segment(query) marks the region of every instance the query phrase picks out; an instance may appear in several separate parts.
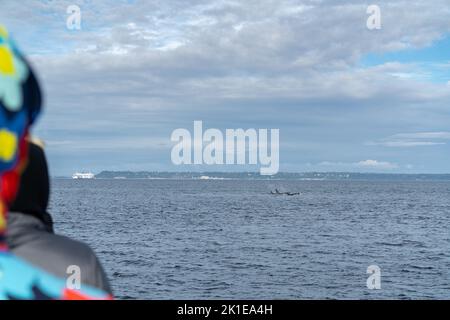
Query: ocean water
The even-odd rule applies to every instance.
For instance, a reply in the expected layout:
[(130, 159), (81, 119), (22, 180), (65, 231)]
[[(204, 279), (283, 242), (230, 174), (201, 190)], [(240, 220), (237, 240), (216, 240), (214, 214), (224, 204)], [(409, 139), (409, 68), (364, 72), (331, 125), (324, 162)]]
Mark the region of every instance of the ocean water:
[[(345, 181), (151, 180), (53, 180), (50, 211), (53, 215), (57, 232), (89, 243), (99, 256), (107, 272), (117, 298), (122, 299), (423, 299), (450, 299), (450, 182)], [(378, 265), (381, 270), (381, 290), (369, 290), (366, 285), (369, 265)], [(278, 196), (269, 194), (274, 188), (294, 192), (302, 192), (301, 196)]]

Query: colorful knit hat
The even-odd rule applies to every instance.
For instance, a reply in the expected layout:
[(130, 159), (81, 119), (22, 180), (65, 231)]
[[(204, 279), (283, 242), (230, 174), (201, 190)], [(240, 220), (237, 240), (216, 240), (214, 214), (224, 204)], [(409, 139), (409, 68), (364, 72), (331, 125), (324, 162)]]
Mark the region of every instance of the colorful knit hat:
[(6, 30), (0, 26), (0, 250), (6, 250), (5, 234), (6, 228), (6, 218), (8, 205), (13, 201), (17, 191), (21, 171), (26, 164), (27, 154), (27, 145), (24, 140), (28, 134), (28, 130), (40, 112), (41, 104), (41, 95), (39, 86), (33, 73), (10, 39)]

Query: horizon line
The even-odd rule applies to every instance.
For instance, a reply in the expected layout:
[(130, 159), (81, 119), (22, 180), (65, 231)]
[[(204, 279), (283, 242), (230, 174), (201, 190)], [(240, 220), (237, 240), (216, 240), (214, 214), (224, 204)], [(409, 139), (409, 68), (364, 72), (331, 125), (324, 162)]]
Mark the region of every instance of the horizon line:
[[(93, 173), (94, 175), (98, 175), (104, 172), (119, 173), (155, 173), (184, 174), (253, 174), (260, 175), (259, 171), (197, 171), (163, 171), (141, 170), (103, 170), (98, 173), (94, 173), (90, 171), (81, 171), (87, 173)], [(358, 174), (381, 175), (450, 175), (450, 173), (427, 173), (421, 172), (413, 173), (391, 172), (367, 172), (337, 171), (282, 171), (270, 176), (275, 176), (281, 174)], [(52, 177), (67, 177), (74, 174), (74, 173), (68, 175), (52, 175)]]

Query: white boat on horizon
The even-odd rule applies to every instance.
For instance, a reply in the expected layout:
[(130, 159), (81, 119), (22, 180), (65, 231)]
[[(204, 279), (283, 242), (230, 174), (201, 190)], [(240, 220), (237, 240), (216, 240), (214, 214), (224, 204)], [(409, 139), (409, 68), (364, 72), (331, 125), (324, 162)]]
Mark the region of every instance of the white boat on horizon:
[(95, 177), (95, 175), (93, 173), (89, 172), (87, 173), (83, 173), (77, 172), (72, 175), (72, 179), (94, 179)]

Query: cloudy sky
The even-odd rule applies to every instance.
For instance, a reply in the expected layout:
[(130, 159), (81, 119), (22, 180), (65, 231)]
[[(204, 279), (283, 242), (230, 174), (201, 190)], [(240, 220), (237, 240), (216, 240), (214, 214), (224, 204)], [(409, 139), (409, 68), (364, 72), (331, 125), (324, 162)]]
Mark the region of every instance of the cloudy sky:
[[(450, 5), (447, 0), (423, 1), (283, 0), (127, 0), (73, 0), (69, 1), (35, 0), (0, 0), (0, 23), (7, 26), (21, 49), (31, 60), (42, 82), (46, 98), (45, 113), (34, 132), (47, 142), (52, 175), (67, 175), (79, 170), (198, 170), (171, 165), (170, 152), (173, 145), (169, 138), (173, 130), (179, 128), (192, 129), (194, 120), (202, 120), (206, 128), (280, 128), (280, 171), (329, 171), (450, 173)], [(81, 30), (70, 30), (66, 27), (67, 9), (71, 4), (81, 7)], [(381, 10), (381, 30), (367, 29), (367, 6), (377, 4)], [(208, 170), (238, 170), (243, 168), (212, 168)]]

